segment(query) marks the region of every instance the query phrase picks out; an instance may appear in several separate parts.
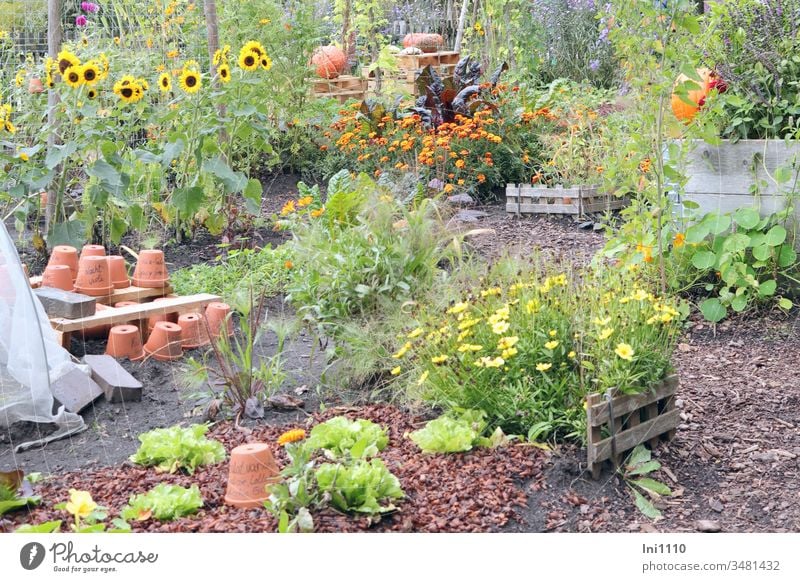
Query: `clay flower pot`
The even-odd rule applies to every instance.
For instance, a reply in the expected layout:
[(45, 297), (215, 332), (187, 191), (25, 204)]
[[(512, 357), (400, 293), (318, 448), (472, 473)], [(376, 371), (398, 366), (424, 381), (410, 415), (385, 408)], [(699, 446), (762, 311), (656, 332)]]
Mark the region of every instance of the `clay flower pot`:
[[(85, 328), (77, 333), (83, 340), (98, 339), (102, 339), (108, 336), (111, 325), (107, 324)], [(95, 313), (98, 313), (102, 311), (112, 309), (112, 308), (97, 302)]]
[(205, 315), (208, 322), (208, 326), (211, 333), (215, 338), (218, 338), (224, 325), (229, 336), (233, 335), (233, 322), (230, 316), (231, 309), (228, 304), (220, 302), (212, 302), (207, 306)]
[(29, 81), (28, 86), (28, 90), (30, 94), (39, 94), (44, 92), (44, 86), (41, 79), (37, 77), (32, 77)]
[(122, 301), (114, 304), (114, 307), (117, 308), (126, 307), (134, 305), (139, 305), (139, 303), (135, 301)]
[(107, 258), (112, 283), (115, 289), (121, 289), (129, 287), (131, 283), (128, 277), (124, 257), (117, 255), (109, 256)]
[(41, 283), (42, 287), (48, 287), (61, 289), (67, 291), (72, 291), (74, 287), (71, 271), (68, 265), (48, 265), (45, 269), (43, 274)]
[(268, 486), (279, 481), (279, 469), (267, 444), (261, 443), (247, 443), (234, 448), (231, 453), (228, 482), (224, 499), (227, 504), (242, 508), (250, 508), (261, 507), (269, 495)]
[(69, 267), (71, 272), (72, 280), (75, 281), (77, 277), (79, 261), (78, 256), (77, 249), (71, 246), (65, 245), (60, 245), (53, 248), (48, 264), (48, 266), (57, 265), (65, 265)]
[(75, 288), (77, 292), (92, 296), (102, 296), (109, 295), (114, 289), (110, 276), (108, 262), (105, 256), (97, 256), (90, 255), (81, 258), (79, 262), (78, 276), (75, 284)]
[(144, 346), (145, 352), (158, 360), (165, 361), (177, 360), (182, 356), (181, 337), (181, 330), (180, 326), (174, 323), (166, 322), (157, 322)]
[(141, 250), (139, 255), (132, 280), (135, 286), (146, 288), (160, 288), (166, 286), (169, 276), (165, 262), (163, 251), (159, 250)]
[[(148, 322), (148, 329), (152, 332), (157, 322), (163, 322), (178, 323), (178, 317), (176, 313), (169, 313), (165, 311), (163, 313), (150, 316)], [(164, 297), (162, 298), (157, 298), (153, 300), (153, 304), (154, 303), (162, 302), (170, 298), (168, 297)]]
[(145, 354), (143, 349), (141, 333), (140, 329), (134, 325), (125, 324), (111, 327), (105, 353), (119, 359), (127, 357), (132, 361), (137, 361), (143, 359)]
[(178, 316), (178, 324), (181, 328), (182, 345), (183, 349), (192, 349), (208, 345), (210, 341), (204, 320), (204, 316), (198, 313), (189, 313)]
[(81, 259), (88, 256), (94, 256), (105, 257), (106, 253), (105, 248), (101, 245), (88, 244), (83, 246), (80, 256)]

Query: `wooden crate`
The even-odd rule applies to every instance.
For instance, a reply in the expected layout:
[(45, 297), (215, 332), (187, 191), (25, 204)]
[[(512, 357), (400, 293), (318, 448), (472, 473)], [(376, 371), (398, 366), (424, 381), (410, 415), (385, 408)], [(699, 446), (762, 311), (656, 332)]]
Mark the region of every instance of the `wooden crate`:
[(560, 186), (552, 187), (523, 184), (507, 184), (506, 189), (506, 211), (517, 215), (528, 214), (561, 214), (580, 215), (620, 209), (627, 205), (627, 200), (623, 198), (616, 198), (600, 192), (597, 186), (579, 186), (568, 188)]
[[(432, 53), (425, 53), (417, 55), (397, 55), (399, 70), (395, 72), (382, 72), (382, 80), (384, 84), (388, 81), (399, 86), (402, 90), (415, 96), (419, 95), (416, 86), (416, 79), (425, 67), (431, 66), (442, 79), (452, 78), (457, 64), (460, 59), (460, 53), (453, 51), (443, 51)], [(373, 94), (377, 88), (374, 72), (370, 72), (365, 69), (361, 73), (368, 81), (368, 91)]]
[(362, 100), (366, 97), (367, 85), (367, 80), (353, 75), (342, 75), (334, 79), (314, 79), (310, 81), (313, 95), (319, 98), (333, 98), (338, 99), (340, 103), (344, 103), (350, 99)]
[[(677, 375), (670, 375), (646, 393), (631, 395), (612, 395), (610, 401), (602, 394), (597, 393), (587, 396), (587, 457), (588, 467), (594, 479), (599, 478), (603, 463), (609, 459), (617, 468), (625, 458), (625, 454), (641, 443), (649, 443), (651, 450), (661, 439), (668, 440), (673, 438), (680, 419), (680, 411), (675, 408), (675, 395), (679, 383)], [(603, 427), (607, 427), (607, 435), (603, 434)]]

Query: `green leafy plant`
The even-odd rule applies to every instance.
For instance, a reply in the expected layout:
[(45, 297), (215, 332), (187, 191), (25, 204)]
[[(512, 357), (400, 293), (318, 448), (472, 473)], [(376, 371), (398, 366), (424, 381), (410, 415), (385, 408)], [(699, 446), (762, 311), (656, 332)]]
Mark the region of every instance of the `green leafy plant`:
[(38, 478), (38, 474), (25, 475), (23, 471), (19, 470), (7, 472), (0, 472), (0, 516), (6, 513), (19, 509), (40, 503), (41, 497), (33, 494), (31, 486)]
[(56, 533), (61, 530), (62, 520), (54, 520), (35, 524), (23, 524), (14, 530), (14, 533)]
[[(87, 491), (69, 489), (70, 497), (69, 501), (55, 505), (54, 508), (67, 511), (73, 517), (73, 521), (70, 525), (71, 530), (76, 533), (125, 533), (130, 531), (130, 526), (125, 520), (118, 517), (111, 521), (112, 528), (108, 530), (105, 521), (108, 517), (107, 508), (99, 505), (93, 500), (91, 494)], [(60, 521), (41, 524), (34, 526), (45, 530), (51, 527), (56, 531), (56, 523), (60, 525)]]
[(355, 458), (366, 458), (373, 457), (386, 447), (389, 440), (385, 430), (379, 425), (364, 419), (359, 419), (352, 421), (340, 416), (331, 419), (314, 427), (304, 445), (311, 451), (322, 449), (333, 459), (345, 456)]
[(675, 281), (678, 290), (690, 292), (697, 291), (709, 296), (699, 302), (700, 311), (707, 320), (715, 323), (725, 318), (731, 311), (739, 313), (758, 303), (775, 302), (782, 309), (791, 309), (792, 301), (779, 293), (788, 283), (796, 283), (797, 255), (785, 224), (794, 211), (790, 205), (782, 211), (762, 218), (756, 208), (743, 207), (729, 214), (709, 213), (689, 226), (681, 236), (679, 245), (674, 244), (671, 252), (673, 260), (681, 266)]
[(656, 460), (652, 460), (651, 451), (641, 444), (633, 450), (624, 467), (619, 470), (632, 495), (637, 507), (647, 518), (654, 519), (661, 517), (661, 512), (654, 506), (653, 501), (672, 494), (671, 490), (667, 485), (648, 476), (661, 468), (661, 464)]
[(193, 484), (190, 488), (160, 483), (146, 493), (134, 495), (130, 497), (128, 504), (121, 510), (121, 517), (127, 520), (134, 519), (142, 521), (152, 518), (164, 521), (169, 521), (195, 513), (204, 504), (198, 486)]
[(392, 502), (404, 498), (404, 494), (400, 486), (399, 480), (387, 468), (381, 459), (357, 460), (349, 464), (338, 463), (334, 464), (328, 463), (321, 465), (315, 472), (315, 478), (322, 493), (329, 495), (333, 506), (342, 511), (352, 511), (360, 513), (377, 514), (393, 511), (395, 507)]
[(210, 426), (203, 424), (197, 424), (186, 428), (177, 426), (152, 430), (139, 436), (141, 444), (135, 454), (129, 458), (134, 463), (146, 466), (155, 466), (158, 471), (174, 473), (179, 470), (184, 470), (191, 474), (200, 466), (217, 463), (225, 459), (225, 449), (220, 442), (208, 439), (204, 436)]
[[(222, 403), (236, 414), (237, 419), (243, 415), (252, 418), (262, 418), (264, 402), (276, 392), (288, 377), (284, 369), (283, 352), (288, 338), (294, 331), (294, 327), (276, 319), (265, 324), (263, 320), (267, 314), (265, 305), (266, 297), (264, 290), (255, 302), (251, 291), (247, 301), (236, 304), (240, 317), (240, 333), (231, 337), (226, 332), (216, 336), (208, 329), (211, 346), (210, 354), (201, 362), (193, 358), (189, 360), (190, 371), (185, 379), (192, 385), (208, 385), (208, 390), (199, 394), (203, 399), (210, 400), (220, 397)], [(275, 354), (268, 357), (258, 357), (255, 351), (256, 346), (267, 329), (276, 333), (278, 341)]]
[(475, 446), (479, 446), (483, 440), (481, 436), (487, 427), (484, 412), (479, 410), (463, 410), (445, 414), (426, 423), (425, 427), (410, 433), (409, 438), (425, 453), (448, 453), (469, 451)]

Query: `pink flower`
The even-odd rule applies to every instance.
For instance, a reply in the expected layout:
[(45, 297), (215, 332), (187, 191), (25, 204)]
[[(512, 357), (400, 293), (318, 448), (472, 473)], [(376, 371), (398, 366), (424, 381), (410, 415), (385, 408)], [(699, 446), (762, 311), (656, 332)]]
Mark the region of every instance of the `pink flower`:
[(83, 15), (78, 15), (75, 20), (75, 24), (80, 27), (86, 26), (88, 22), (87, 18)]
[(99, 6), (92, 2), (81, 2), (80, 6), (82, 11), (89, 13), (95, 13), (99, 11)]

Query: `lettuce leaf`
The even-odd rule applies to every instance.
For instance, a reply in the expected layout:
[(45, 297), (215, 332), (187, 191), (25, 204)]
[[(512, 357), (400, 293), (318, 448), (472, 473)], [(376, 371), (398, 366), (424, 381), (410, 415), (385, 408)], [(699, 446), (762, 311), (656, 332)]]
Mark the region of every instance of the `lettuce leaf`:
[(167, 521), (195, 513), (204, 503), (197, 485), (192, 485), (189, 489), (179, 486), (160, 483), (145, 494), (132, 495), (127, 506), (122, 509), (121, 515), (124, 520), (135, 519), (142, 521), (152, 518)]
[(335, 458), (341, 457), (347, 454), (354, 458), (369, 458), (374, 456), (388, 445), (388, 436), (385, 430), (379, 425), (368, 420), (362, 419), (351, 421), (344, 417), (335, 417), (316, 426), (312, 429), (305, 445), (311, 450), (323, 449)]
[(390, 501), (404, 498), (404, 493), (396, 476), (389, 471), (381, 459), (372, 459), (371, 461), (359, 460), (347, 465), (329, 463), (321, 466), (314, 472), (320, 491), (330, 495), (331, 504), (340, 511), (376, 514), (391, 511), (396, 508)]
[(185, 428), (178, 426), (161, 429), (156, 429), (138, 436), (141, 444), (136, 453), (130, 457), (131, 462), (145, 466), (155, 466), (158, 471), (166, 471), (173, 473), (180, 469), (184, 469), (191, 474), (200, 466), (217, 463), (225, 459), (225, 449), (221, 443), (204, 437), (209, 427), (204, 424), (198, 424)]
[(409, 438), (425, 453), (448, 453), (469, 451), (475, 446), (482, 444), (481, 435), (486, 427), (485, 412), (472, 410), (464, 410), (459, 412), (446, 414), (427, 423), (424, 428), (410, 433)]

